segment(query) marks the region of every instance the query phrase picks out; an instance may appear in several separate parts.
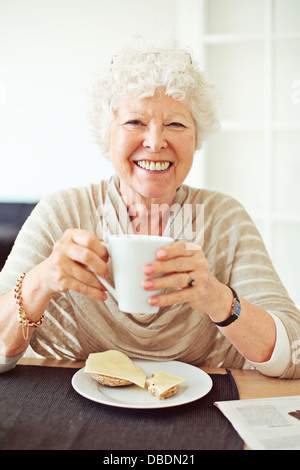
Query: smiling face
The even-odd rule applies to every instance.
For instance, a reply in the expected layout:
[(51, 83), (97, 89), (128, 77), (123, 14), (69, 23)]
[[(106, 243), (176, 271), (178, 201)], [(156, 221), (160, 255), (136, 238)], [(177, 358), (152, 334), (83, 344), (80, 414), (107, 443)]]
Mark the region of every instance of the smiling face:
[(110, 155), (113, 166), (120, 179), (121, 194), (126, 197), (130, 204), (142, 202), (147, 205), (151, 202), (172, 204), (178, 187), (182, 184), (189, 172), (192, 164), (195, 150), (195, 126), (193, 118), (187, 105), (164, 94), (164, 90), (158, 89), (152, 98), (137, 98), (129, 94), (121, 98), (118, 109), (115, 114), (110, 130)]

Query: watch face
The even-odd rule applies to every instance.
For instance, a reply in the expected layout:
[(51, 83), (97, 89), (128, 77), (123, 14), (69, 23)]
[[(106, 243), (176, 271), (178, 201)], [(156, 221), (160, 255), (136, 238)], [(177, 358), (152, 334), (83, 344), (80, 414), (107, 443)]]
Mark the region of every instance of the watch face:
[(241, 305), (239, 301), (236, 299), (234, 308), (233, 313), (234, 314), (238, 317), (240, 314), (241, 309)]

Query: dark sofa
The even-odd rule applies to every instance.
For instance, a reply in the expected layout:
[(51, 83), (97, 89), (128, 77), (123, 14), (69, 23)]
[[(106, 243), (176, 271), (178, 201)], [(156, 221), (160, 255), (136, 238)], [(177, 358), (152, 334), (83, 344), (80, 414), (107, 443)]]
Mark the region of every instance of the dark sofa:
[(14, 243), (16, 237), (20, 229), (25, 221), (32, 211), (36, 204), (34, 203), (14, 203), (0, 203), (0, 270), (1, 270), (9, 254)]

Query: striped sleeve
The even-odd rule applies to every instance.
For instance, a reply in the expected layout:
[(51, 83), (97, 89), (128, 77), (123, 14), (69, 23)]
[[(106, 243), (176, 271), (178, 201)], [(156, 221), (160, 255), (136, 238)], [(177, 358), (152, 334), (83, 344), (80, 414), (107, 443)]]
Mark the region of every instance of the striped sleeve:
[[(27, 272), (50, 256), (54, 245), (68, 228), (78, 228), (80, 224), (77, 207), (78, 203), (76, 197), (76, 191), (69, 190), (51, 194), (40, 201), (26, 221), (20, 231), (10, 254), (0, 274), (0, 295), (4, 295), (13, 288), (17, 280), (22, 272)], [(39, 354), (46, 357), (67, 357), (74, 359), (81, 349), (76, 333), (77, 327), (74, 321), (74, 314), (72, 305), (68, 298), (69, 293), (59, 293), (52, 298), (45, 313), (45, 318), (42, 325), (38, 330), (38, 336), (35, 331), (31, 338), (31, 345), (34, 345), (34, 350)], [(65, 344), (72, 345), (66, 349), (62, 345), (66, 336)]]
[(211, 210), (209, 198), (206, 208), (205, 239), (208, 243), (205, 245), (206, 255), (213, 273), (220, 282), (231, 286), (244, 298), (251, 303), (265, 310), (279, 319), (284, 327), (288, 337), (290, 348), (289, 356), (290, 360), (288, 365), (282, 373), (281, 378), (300, 378), (300, 364), (293, 361), (293, 346), (300, 336), (300, 313), (290, 298), (275, 269), (261, 236), (252, 220), (241, 204), (229, 197), (216, 193), (211, 196)]

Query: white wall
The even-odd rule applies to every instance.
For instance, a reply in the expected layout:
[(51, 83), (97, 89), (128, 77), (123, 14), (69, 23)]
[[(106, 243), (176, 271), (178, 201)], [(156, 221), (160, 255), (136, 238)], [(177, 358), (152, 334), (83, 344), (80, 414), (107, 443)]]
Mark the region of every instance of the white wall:
[(158, 26), (175, 29), (176, 1), (170, 0), (0, 0), (0, 201), (36, 201), (45, 194), (60, 188), (95, 182), (112, 174), (111, 164), (102, 158), (96, 145), (92, 143), (86, 119), (86, 89), (94, 72), (103, 61), (107, 61), (131, 35), (138, 33), (147, 33)]

